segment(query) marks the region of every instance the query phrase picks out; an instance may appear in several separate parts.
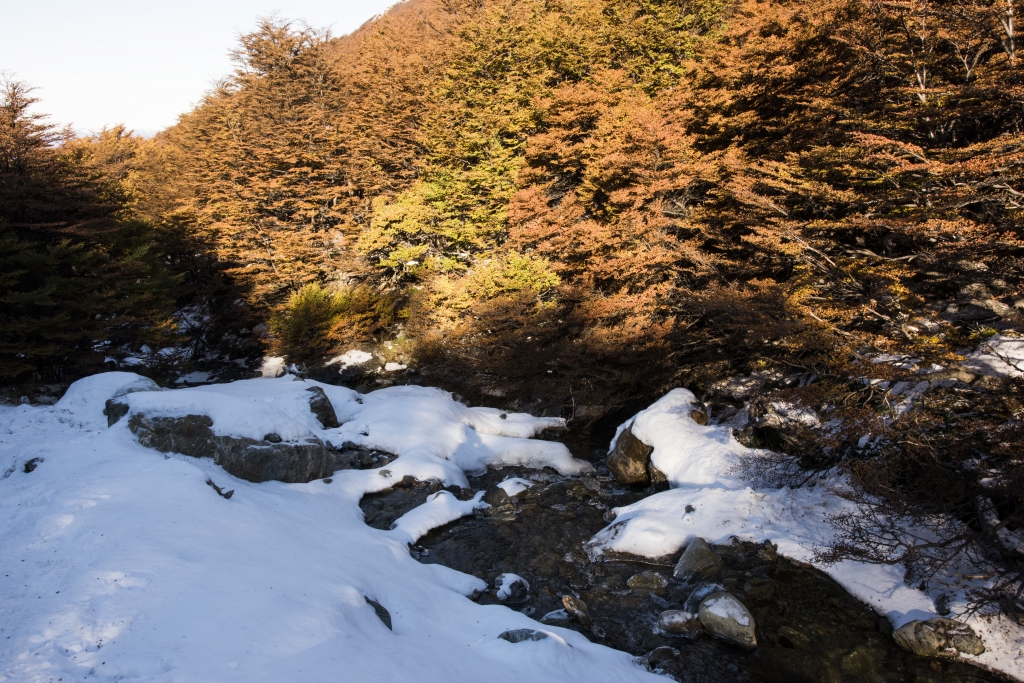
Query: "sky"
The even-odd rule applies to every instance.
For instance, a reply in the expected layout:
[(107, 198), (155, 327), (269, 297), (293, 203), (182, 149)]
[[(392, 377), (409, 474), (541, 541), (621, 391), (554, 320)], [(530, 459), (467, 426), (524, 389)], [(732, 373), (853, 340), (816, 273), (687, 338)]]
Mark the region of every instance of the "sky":
[(257, 18), (277, 13), (282, 18), (302, 20), (317, 28), (330, 28), (334, 35), (346, 35), (393, 4), (396, 0), (180, 0), (157, 2), (150, 0), (12, 0), (3, 3), (0, 25), (0, 71), (36, 88), (37, 112), (49, 114), (51, 123), (72, 125), (77, 132), (88, 133), (119, 123), (148, 136), (173, 124), (179, 115), (189, 110), (216, 81), (232, 71), (229, 52), (236, 44), (238, 36), (255, 28)]

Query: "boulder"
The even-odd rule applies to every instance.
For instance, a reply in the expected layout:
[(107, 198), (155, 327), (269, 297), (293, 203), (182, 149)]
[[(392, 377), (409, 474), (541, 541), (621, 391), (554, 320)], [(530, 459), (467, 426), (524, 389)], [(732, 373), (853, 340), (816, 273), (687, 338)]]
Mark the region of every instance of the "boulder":
[(568, 613), (565, 609), (559, 609), (547, 613), (541, 617), (540, 622), (544, 624), (566, 627), (570, 625), (572, 620)]
[(500, 633), (498, 638), (513, 643), (519, 643), (527, 641), (539, 641), (548, 638), (548, 634), (544, 632), (531, 629), (515, 629)]
[(902, 626), (893, 633), (893, 637), (902, 648), (917, 655), (933, 657), (955, 657), (959, 654), (980, 655), (985, 651), (984, 644), (970, 626), (958, 621), (942, 617), (924, 621), (916, 620)]
[(757, 647), (756, 626), (753, 618), (749, 611), (738, 599), (726, 592), (717, 592), (708, 596), (701, 602), (698, 612), (698, 617), (702, 626), (711, 634), (722, 639), (750, 649)]
[(627, 427), (619, 436), (611, 452), (607, 458), (607, 464), (617, 482), (624, 484), (646, 483), (649, 479), (648, 465), (653, 448), (645, 444), (632, 434), (631, 427)]
[(627, 581), (627, 586), (632, 589), (637, 590), (651, 590), (655, 591), (665, 589), (668, 585), (668, 580), (659, 573), (651, 571), (646, 571), (631, 576)]
[(658, 624), (658, 628), (662, 633), (667, 634), (695, 638), (703, 633), (703, 628), (697, 615), (683, 610), (666, 610), (659, 615)]
[(311, 393), (309, 401), (310, 410), (325, 429), (332, 429), (340, 426), (333, 406), (326, 394), (320, 386), (313, 386), (306, 389)]
[(511, 499), (505, 490), (499, 487), (495, 487), (487, 491), (482, 500), (494, 508), (497, 508), (513, 504)]
[(510, 573), (503, 573), (495, 579), (496, 596), (499, 601), (514, 604), (522, 603), (529, 599), (529, 591), (530, 587), (527, 581), (518, 575)]
[(704, 539), (697, 537), (688, 544), (673, 571), (673, 577), (685, 581), (689, 581), (695, 578), (712, 575), (722, 568), (724, 563), (722, 558), (714, 552)]
[(188, 415), (181, 417), (151, 417), (141, 414), (131, 416), (128, 425), (130, 430), (135, 433), (141, 445), (164, 452), (175, 452), (194, 457), (211, 457), (230, 474), (252, 482), (275, 480), (291, 483), (302, 483), (330, 476), (334, 470), (334, 458), (321, 441), (313, 438), (297, 443), (274, 443), (241, 437), (215, 435), (212, 429), (213, 420), (207, 415)]
[(563, 606), (565, 607), (566, 612), (584, 626), (590, 626), (593, 622), (587, 606), (581, 599), (567, 594), (562, 597)]

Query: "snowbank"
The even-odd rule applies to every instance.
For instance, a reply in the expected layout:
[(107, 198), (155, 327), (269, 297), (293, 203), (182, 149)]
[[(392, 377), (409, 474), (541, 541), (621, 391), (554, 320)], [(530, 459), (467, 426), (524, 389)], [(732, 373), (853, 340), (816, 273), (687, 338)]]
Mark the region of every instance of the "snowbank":
[[(693, 393), (677, 388), (619, 428), (619, 434), (629, 425), (634, 435), (653, 448), (652, 463), (667, 476), (672, 489), (615, 510), (616, 520), (588, 541), (587, 551), (595, 560), (608, 550), (649, 557), (660, 557), (674, 553), (698, 536), (712, 543), (724, 543), (734, 536), (753, 543), (769, 540), (778, 545), (779, 552), (798, 561), (811, 562), (813, 547), (828, 543), (835, 534), (826, 517), (850, 509), (853, 504), (833, 494), (834, 487), (844, 485), (839, 479), (819, 483), (814, 488), (753, 490), (734, 473), (739, 457), (751, 451), (735, 440), (728, 427), (700, 426), (689, 415), (697, 405)], [(850, 592), (890, 620), (895, 628), (917, 619), (938, 617), (932, 596), (904, 584), (904, 567), (875, 565), (847, 561), (832, 567), (821, 567)], [(987, 652), (973, 659), (987, 667), (1024, 679), (1024, 631), (1003, 620), (974, 619), (969, 622), (985, 641)]]
[[(511, 456), (570, 469), (582, 468), (554, 446), (524, 447), (523, 424), (536, 431), (546, 421), (519, 416), (491, 435), (474, 431), (479, 415), (436, 390), (408, 388), (366, 395), (320, 384), (347, 425), (328, 431), (306, 418), (309, 383), (285, 377), (158, 392), (148, 381), (129, 373), (106, 373), (74, 385), (64, 400), (52, 407), (17, 406), (0, 410), (0, 659), (0, 681), (24, 682), (101, 680), (192, 681), (493, 681), (659, 681), (622, 653), (591, 643), (575, 632), (549, 627), (550, 639), (512, 644), (496, 637), (505, 630), (536, 627), (536, 621), (502, 606), (479, 606), (464, 597), (485, 586), (481, 580), (438, 565), (422, 565), (410, 556), (406, 543), (428, 528), (469, 512), (478, 504), (441, 493), (401, 518), (391, 532), (365, 526), (358, 498), (388, 480), (376, 471), (338, 471), (331, 482), (254, 484), (230, 477), (210, 460), (163, 454), (139, 446), (122, 421), (108, 430), (102, 411), (105, 400), (121, 394), (134, 406), (245, 412), (226, 418), (268, 431), (275, 420), (286, 419), (321, 438), (341, 441), (366, 426), (401, 455), (387, 468), (425, 478), (463, 462), (478, 464)], [(383, 624), (365, 598), (380, 602), (391, 615), (393, 631)], [(236, 492), (226, 501), (206, 484), (208, 477)], [(42, 458), (30, 474), (21, 466), (30, 458)], [(460, 451), (480, 436), (469, 455)]]

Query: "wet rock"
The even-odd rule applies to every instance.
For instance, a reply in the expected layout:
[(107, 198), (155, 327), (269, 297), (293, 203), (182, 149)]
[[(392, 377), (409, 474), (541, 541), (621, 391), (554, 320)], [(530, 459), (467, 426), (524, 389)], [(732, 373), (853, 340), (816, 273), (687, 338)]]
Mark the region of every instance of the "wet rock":
[(510, 573), (503, 573), (496, 578), (494, 583), (498, 600), (512, 604), (518, 604), (528, 600), (530, 587), (528, 582), (520, 576)]
[(548, 612), (539, 621), (544, 624), (558, 626), (568, 626), (573, 620), (565, 609), (559, 609)]
[(978, 655), (986, 651), (983, 643), (970, 626), (954, 620), (940, 617), (926, 621), (916, 620), (902, 626), (893, 633), (893, 637), (902, 648), (917, 655), (933, 657), (954, 657), (960, 654)]
[(714, 552), (704, 539), (696, 537), (687, 546), (674, 569), (673, 576), (678, 579), (686, 581), (713, 574), (723, 567), (723, 560), (721, 556)]
[(311, 393), (309, 401), (310, 410), (325, 429), (332, 429), (340, 426), (335, 410), (329, 399), (321, 387), (317, 386), (313, 386), (306, 389)]
[(539, 641), (548, 638), (548, 634), (544, 632), (531, 629), (514, 629), (499, 634), (498, 638), (513, 643), (519, 643), (527, 641)]
[(747, 608), (737, 599), (728, 593), (718, 592), (710, 595), (702, 601), (698, 611), (698, 616), (702, 625), (710, 634), (750, 649), (757, 647), (756, 629), (753, 617)]
[(746, 598), (752, 600), (766, 600), (770, 598), (774, 591), (774, 581), (765, 578), (755, 577), (745, 582), (743, 586), (743, 593)]
[(383, 607), (380, 603), (365, 596), (363, 597), (372, 608), (377, 616), (389, 630), (393, 630), (391, 615), (387, 609)]
[(498, 508), (512, 504), (512, 501), (505, 490), (499, 487), (495, 487), (487, 491), (482, 500), (493, 507), (491, 508)]
[(563, 604), (567, 613), (573, 617), (577, 621), (584, 626), (588, 626), (593, 623), (587, 605), (580, 599), (572, 595), (563, 595), (562, 600)]
[(628, 587), (635, 590), (648, 590), (657, 591), (665, 589), (668, 585), (668, 580), (659, 573), (651, 571), (646, 571), (631, 576), (626, 582)]
[(322, 442), (315, 438), (297, 443), (275, 443), (250, 439), (245, 437), (217, 436), (212, 431), (212, 418), (204, 415), (187, 415), (183, 417), (151, 417), (141, 414), (131, 416), (129, 426), (141, 445), (163, 452), (175, 452), (194, 457), (212, 457), (216, 463), (235, 476), (253, 482), (275, 480), (291, 483), (303, 483), (328, 476), (333, 472), (333, 458)]
[(658, 628), (662, 633), (683, 636), (690, 638), (695, 638), (699, 636), (703, 633), (703, 628), (697, 615), (683, 610), (665, 610), (659, 615), (658, 622)]
[(653, 448), (645, 444), (632, 434), (631, 427), (627, 427), (619, 436), (612, 451), (607, 458), (607, 464), (613, 476), (621, 484), (632, 484), (643, 483), (649, 480), (648, 465)]

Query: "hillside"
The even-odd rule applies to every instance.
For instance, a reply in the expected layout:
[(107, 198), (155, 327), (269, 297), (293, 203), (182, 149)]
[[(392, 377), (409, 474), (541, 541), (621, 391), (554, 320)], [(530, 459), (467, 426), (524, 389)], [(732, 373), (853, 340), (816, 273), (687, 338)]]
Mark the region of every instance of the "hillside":
[[(124, 368), (136, 362), (161, 379), (252, 377), (265, 355), (305, 376), (358, 387), (411, 382), (441, 387), (472, 403), (569, 419), (571, 428), (602, 434), (679, 386), (693, 391), (711, 425), (729, 425), (750, 449), (735, 465), (754, 487), (801, 489), (823, 476), (841, 476), (856, 513), (837, 513), (830, 521), (840, 533), (814, 556), (823, 567), (849, 560), (906, 567), (906, 580), (938, 594), (947, 581), (965, 609), (1024, 623), (1024, 469), (1020, 457), (1023, 366), (1024, 76), (1018, 59), (1013, 0), (407, 0), (346, 37), (278, 19), (266, 19), (235, 48), (236, 70), (172, 127), (145, 141), (120, 129), (73, 141), (33, 120), (8, 92), (0, 165), (0, 196), (62, 198), (3, 205), (0, 237), (9, 245), (0, 319), (0, 368), (8, 386), (68, 382), (105, 362)], [(374, 357), (393, 374), (346, 375), (346, 352)], [(24, 140), (32, 163), (16, 165)]]

